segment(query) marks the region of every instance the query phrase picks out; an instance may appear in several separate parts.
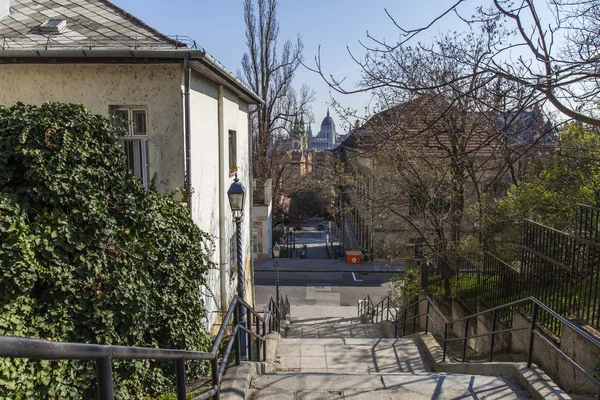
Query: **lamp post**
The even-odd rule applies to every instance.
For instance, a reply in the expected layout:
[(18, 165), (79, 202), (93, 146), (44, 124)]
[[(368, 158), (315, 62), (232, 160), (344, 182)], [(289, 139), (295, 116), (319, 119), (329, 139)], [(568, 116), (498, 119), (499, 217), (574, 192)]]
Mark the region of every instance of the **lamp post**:
[(276, 243), (274, 247), (273, 248), (273, 255), (275, 260), (276, 278), (276, 300), (278, 312), (279, 313), (280, 302), (279, 281), (279, 264), (280, 248), (279, 244)]
[[(234, 180), (227, 193), (234, 220), (236, 224), (237, 270), (237, 288), (238, 296), (241, 300), (245, 300), (245, 290), (243, 264), (242, 245), (241, 228), (241, 224), (243, 217), (243, 211), (245, 194), (245, 190), (242, 184), (239, 180), (236, 172)], [(247, 332), (239, 328), (239, 344), (241, 348), (241, 360), (247, 360), (247, 350), (246, 346), (248, 342)], [(246, 328), (246, 308), (239, 302), (240, 317), (238, 322), (242, 327)]]

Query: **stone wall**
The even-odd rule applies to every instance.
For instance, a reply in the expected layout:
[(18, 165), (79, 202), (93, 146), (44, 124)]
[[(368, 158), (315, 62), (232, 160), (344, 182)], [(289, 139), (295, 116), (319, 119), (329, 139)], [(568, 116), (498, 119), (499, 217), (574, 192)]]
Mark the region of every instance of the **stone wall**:
[[(533, 362), (547, 373), (558, 385), (569, 393), (578, 394), (598, 394), (598, 388), (588, 380), (557, 352), (537, 336), (534, 340)], [(561, 350), (569, 357), (584, 368), (588, 373), (593, 374), (593, 368), (600, 359), (600, 349), (568, 326), (563, 326), (563, 330), (560, 345)], [(530, 330), (512, 332), (512, 351), (528, 355), (530, 337)], [(531, 326), (530, 320), (520, 313), (515, 311), (513, 322), (513, 328)], [(598, 339), (598, 332), (586, 325), (579, 326)]]
[[(510, 352), (511, 350), (511, 340), (512, 336), (510, 332), (505, 333), (494, 334), (494, 355)], [(493, 320), (493, 311), (477, 316), (477, 323), (476, 334), (479, 335), (486, 334), (492, 332)], [(477, 355), (489, 357), (491, 345), (491, 335), (478, 338), (475, 342), (474, 347), (474, 351)], [(499, 330), (506, 329), (505, 325), (497, 318), (495, 326), (495, 330)]]

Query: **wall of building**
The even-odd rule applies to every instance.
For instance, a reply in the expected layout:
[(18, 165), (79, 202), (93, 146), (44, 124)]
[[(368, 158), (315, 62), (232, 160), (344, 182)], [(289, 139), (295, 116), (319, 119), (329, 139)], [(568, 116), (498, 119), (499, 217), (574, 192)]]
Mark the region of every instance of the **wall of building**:
[[(109, 117), (110, 106), (147, 106), (149, 180), (155, 175), (156, 190), (167, 195), (174, 189), (184, 187), (184, 118), (182, 72), (182, 63), (170, 64), (109, 64), (42, 64), (0, 65), (0, 104), (9, 106), (19, 102), (30, 104), (40, 104), (50, 101), (81, 103), (93, 113)], [(245, 216), (242, 226), (244, 263), (246, 268), (247, 300), (252, 301), (251, 247), (250, 210), (250, 178), (248, 123), (248, 105), (226, 89), (224, 91), (224, 162), (227, 167), (223, 171), (226, 186), (219, 194), (218, 85), (193, 72), (190, 95), (191, 107), (192, 194), (192, 215), (196, 225), (215, 237), (212, 260), (219, 265), (219, 195), (225, 196), (225, 230), (226, 261), (230, 259), (229, 238), (236, 232), (226, 193), (233, 179), (228, 169), (228, 130), (235, 130), (237, 135), (238, 176), (247, 189)], [(218, 319), (220, 306), (220, 274), (218, 268), (209, 271), (208, 282), (212, 292), (204, 293), (205, 304), (209, 312), (207, 327)], [(236, 285), (235, 276), (227, 273), (227, 297), (232, 298)]]
[(171, 189), (183, 186), (183, 122), (182, 99), (180, 87), (181, 64), (120, 65), (116, 64), (2, 64), (0, 68), (0, 104), (10, 106), (18, 102), (38, 105), (48, 101), (65, 102), (83, 104), (91, 113), (109, 117), (110, 106), (147, 106), (149, 180), (156, 174), (156, 189), (162, 193), (169, 193)]
[[(214, 235), (213, 260), (219, 268), (209, 271), (208, 283), (213, 293), (205, 293), (205, 302), (209, 315), (209, 326), (218, 320), (220, 312), (228, 306), (228, 302), (236, 291), (237, 275), (236, 267), (237, 257), (232, 252), (231, 243), (235, 241), (236, 228), (227, 196), (227, 192), (235, 175), (229, 171), (229, 131), (236, 131), (238, 177), (246, 189), (244, 217), (242, 224), (242, 245), (244, 265), (246, 275), (246, 301), (252, 302), (253, 294), (251, 270), (250, 187), (251, 172), (249, 158), (248, 115), (248, 105), (226, 89), (223, 89), (223, 116), (222, 145), (219, 144), (219, 86), (199, 74), (193, 72), (190, 86), (191, 120), (191, 180), (193, 192), (191, 205), (193, 219), (200, 228)], [(222, 242), (225, 247), (226, 292), (227, 304), (221, 304), (220, 246)], [(220, 198), (223, 198), (225, 225), (224, 240), (219, 242)], [(219, 188), (219, 173), (223, 178), (225, 183), (221, 192)]]

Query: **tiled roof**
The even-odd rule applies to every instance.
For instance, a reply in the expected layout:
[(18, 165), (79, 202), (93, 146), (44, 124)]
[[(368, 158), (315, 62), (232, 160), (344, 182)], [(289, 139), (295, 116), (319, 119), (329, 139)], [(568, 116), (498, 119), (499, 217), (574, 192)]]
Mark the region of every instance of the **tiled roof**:
[[(0, 50), (64, 49), (169, 49), (187, 47), (184, 40), (171, 38), (161, 33), (107, 0), (11, 0), (11, 14), (0, 21)], [(67, 20), (67, 26), (61, 33), (45, 33), (40, 30), (40, 25), (49, 20)]]

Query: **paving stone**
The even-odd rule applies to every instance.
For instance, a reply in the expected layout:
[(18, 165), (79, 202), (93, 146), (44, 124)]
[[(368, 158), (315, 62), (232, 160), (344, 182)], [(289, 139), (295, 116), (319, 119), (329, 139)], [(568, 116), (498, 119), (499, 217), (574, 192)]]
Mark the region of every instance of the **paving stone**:
[(325, 355), (325, 345), (311, 344), (303, 344), (302, 346), (301, 344), (301, 349), (300, 356), (303, 357), (321, 356), (324, 357)]
[(324, 356), (318, 357), (306, 357), (304, 356), (300, 358), (300, 366), (301, 370), (308, 369), (325, 369), (327, 368), (326, 359)]
[(289, 344), (291, 345), (278, 345), (277, 348), (276, 352), (276, 356), (293, 357), (300, 357), (300, 352), (301, 346), (299, 345), (295, 345)]
[(275, 368), (278, 370), (283, 371), (292, 370), (290, 369), (299, 370), (300, 368), (300, 357), (280, 357), (276, 359), (276, 363)]

